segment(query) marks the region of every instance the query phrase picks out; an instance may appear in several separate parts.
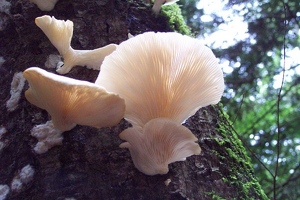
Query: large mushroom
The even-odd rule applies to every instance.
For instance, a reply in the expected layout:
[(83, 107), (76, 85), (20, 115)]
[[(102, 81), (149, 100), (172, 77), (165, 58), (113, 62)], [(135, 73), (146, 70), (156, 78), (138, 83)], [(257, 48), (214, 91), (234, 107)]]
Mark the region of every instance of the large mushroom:
[(76, 50), (71, 47), (71, 41), (73, 33), (73, 22), (69, 20), (66, 21), (62, 20), (58, 20), (54, 18), (47, 15), (43, 15), (45, 16), (37, 17), (35, 20), (36, 25), (42, 30), (51, 42), (56, 48), (64, 59), (64, 63), (63, 66), (57, 69), (57, 73), (63, 74), (68, 73), (73, 67), (78, 65), (97, 70), (100, 70), (100, 67), (105, 57), (113, 52), (116, 48), (117, 44), (110, 44), (104, 47), (91, 50)]
[(126, 107), (125, 118), (135, 126), (142, 126), (152, 119), (162, 117), (169, 118), (178, 123), (182, 123), (186, 119), (192, 115), (200, 108), (211, 104), (215, 104), (219, 102), (224, 90), (224, 81), (223, 74), (217, 59), (209, 48), (202, 44), (199, 40), (176, 33), (160, 33), (148, 32), (129, 39), (118, 46), (117, 50), (104, 60), (101, 70), (95, 83), (101, 86), (125, 99)]
[(125, 107), (124, 100), (114, 93), (107, 92), (104, 88), (86, 81), (82, 81), (50, 73), (42, 69), (36, 67), (32, 67), (24, 71), (23, 74), (24, 78), (29, 82), (30, 88), (25, 92), (25, 96), (28, 101), (36, 106), (46, 110), (51, 115), (54, 126), (61, 131), (66, 131), (71, 129), (77, 124), (90, 126), (98, 128), (103, 127), (107, 127), (115, 125), (123, 118)]
[[(179, 161), (188, 156), (201, 153), (199, 145), (194, 142), (195, 138), (188, 136), (193, 133), (182, 130), (185, 128), (180, 124), (202, 107), (219, 102), (224, 90), (224, 80), (222, 71), (215, 56), (211, 50), (196, 39), (176, 33), (160, 33), (148, 32), (129, 39), (118, 46), (116, 51), (106, 58), (101, 67), (101, 71), (95, 83), (104, 87), (109, 91), (119, 94), (125, 101), (126, 108), (125, 117), (133, 126), (120, 134), (121, 138), (127, 141), (120, 146), (129, 148), (135, 165), (139, 170), (146, 174), (162, 174), (167, 172), (167, 164), (172, 162)], [(171, 141), (172, 145), (168, 145), (168, 150), (162, 144), (166, 141)], [(173, 123), (166, 123), (165, 119), (171, 120)], [(188, 152), (183, 156), (179, 151)], [(175, 138), (183, 134), (179, 141)], [(176, 148), (184, 143), (184, 148)]]

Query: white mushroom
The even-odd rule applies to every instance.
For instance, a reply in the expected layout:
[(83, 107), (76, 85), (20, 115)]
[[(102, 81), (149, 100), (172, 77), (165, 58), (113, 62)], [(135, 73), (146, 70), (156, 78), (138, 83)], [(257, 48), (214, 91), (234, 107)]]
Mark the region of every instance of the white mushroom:
[(51, 115), (54, 126), (61, 131), (66, 131), (72, 129), (77, 124), (90, 126), (98, 128), (103, 127), (107, 127), (115, 125), (123, 118), (125, 107), (124, 100), (117, 95), (112, 93), (108, 93), (105, 89), (95, 84), (66, 77), (50, 73), (42, 69), (36, 67), (32, 67), (24, 71), (23, 74), (24, 78), (28, 80), (30, 87), (25, 93), (25, 96), (29, 102), (45, 110)]
[(68, 73), (73, 67), (77, 65), (81, 66), (85, 66), (92, 69), (99, 70), (103, 60), (106, 56), (110, 54), (115, 50), (117, 45), (113, 44), (108, 45), (104, 47), (91, 50), (74, 50), (71, 46), (71, 41), (73, 33), (73, 22), (69, 20), (66, 21), (62, 20), (58, 20), (54, 18), (47, 15), (43, 15), (45, 16), (35, 18), (36, 25), (43, 31), (51, 42), (56, 48), (64, 59), (64, 65), (60, 68), (56, 69), (58, 73), (63, 74)]
[(197, 155), (201, 153), (201, 149), (197, 143), (195, 143), (198, 139), (194, 136), (190, 130), (183, 126), (165, 118), (158, 118), (149, 121), (142, 129), (135, 127), (129, 128), (125, 130), (120, 134), (120, 138), (127, 141), (127, 142), (121, 144), (120, 147), (129, 149), (135, 166), (140, 171), (148, 175), (165, 174), (169, 171), (168, 164), (178, 161), (182, 161), (186, 159), (186, 157), (196, 154)]
[(54, 7), (58, 0), (31, 0), (29, 1), (37, 5), (40, 10), (45, 11), (49, 11), (53, 10)]
[(177, 2), (178, 1), (180, 0), (155, 0), (152, 9), (155, 14), (158, 14), (160, 12), (162, 4), (163, 5), (170, 5)]
[(125, 118), (135, 126), (142, 126), (152, 119), (163, 117), (171, 119), (178, 123), (182, 123), (186, 119), (192, 115), (200, 108), (212, 104), (218, 103), (223, 93), (224, 87), (224, 80), (221, 68), (218, 64), (218, 61), (210, 49), (202, 44), (199, 40), (182, 35), (178, 33), (158, 33), (148, 32), (129, 39), (118, 46), (117, 50), (105, 59), (101, 67), (101, 72), (96, 80), (96, 84), (101, 85), (109, 91), (119, 94), (121, 98), (124, 98), (126, 106)]
[(132, 123), (133, 127), (125, 130), (120, 134), (120, 138), (127, 141), (119, 146), (129, 148), (133, 161), (137, 169), (144, 173), (149, 175), (164, 174), (168, 172), (168, 164), (177, 161), (184, 160), (185, 158), (194, 154), (199, 154), (201, 149), (196, 142), (197, 138), (186, 128), (181, 125), (183, 121), (192, 115), (200, 108), (212, 104), (218, 103), (223, 93), (224, 87), (224, 80), (222, 71), (215, 56), (210, 49), (205, 46), (198, 40), (176, 33), (157, 33), (149, 32), (131, 38), (119, 45), (116, 51), (106, 58), (103, 63), (101, 71), (95, 83), (104, 87), (109, 91), (119, 94), (121, 98), (125, 99), (126, 108), (125, 115), (125, 119)]

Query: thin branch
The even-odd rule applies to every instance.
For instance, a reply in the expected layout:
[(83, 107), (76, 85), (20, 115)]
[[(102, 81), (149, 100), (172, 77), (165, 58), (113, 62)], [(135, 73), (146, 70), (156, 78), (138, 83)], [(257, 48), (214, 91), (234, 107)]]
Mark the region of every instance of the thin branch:
[(284, 83), (285, 77), (285, 69), (286, 59), (285, 61), (286, 55), (286, 26), (287, 8), (285, 3), (283, 2), (285, 18), (284, 19), (284, 32), (283, 51), (283, 59), (282, 76), (282, 80), (281, 85), (279, 89), (277, 101), (277, 143), (277, 155), (274, 175), (273, 180), (273, 199), (276, 200), (277, 196), (276, 195), (277, 190), (276, 185), (277, 181), (276, 180), (278, 173), (279, 164), (280, 150), (281, 145), (280, 144), (281, 125), (280, 124), (280, 108), (281, 94)]
[[(247, 134), (249, 130), (250, 131), (253, 130), (256, 125), (257, 124), (266, 117), (269, 113), (273, 112), (273, 109), (275, 109), (277, 104), (277, 102), (275, 103), (269, 107), (269, 109), (264, 112), (260, 117), (256, 119), (256, 121), (251, 124), (252, 125), (248, 127), (242, 134)], [(280, 100), (290, 92), (297, 83), (298, 82), (294, 82), (280, 97), (281, 98)]]
[[(269, 172), (272, 177), (274, 177), (273, 173), (270, 170), (258, 157), (250, 148), (247, 144), (237, 132), (233, 126), (228, 120), (227, 118), (226, 120), (226, 124), (238, 137), (242, 142), (245, 147), (251, 154), (252, 155), (256, 158), (259, 163)], [(222, 112), (224, 111), (218, 106), (219, 111), (223, 114), (221, 115), (226, 115)]]
[(242, 99), (237, 112), (235, 117), (233, 121), (233, 125), (235, 123), (241, 110), (242, 105), (244, 100), (244, 92), (242, 95)]
[[(276, 188), (276, 190), (281, 189), (287, 186), (292, 182), (299, 179), (297, 178), (300, 178), (300, 173), (296, 175), (295, 175), (297, 170), (299, 170), (300, 168), (300, 164), (298, 164), (294, 169), (294, 173), (290, 175), (288, 179), (283, 183), (281, 185), (277, 185)], [(273, 189), (269, 190), (267, 193), (266, 191), (266, 195), (270, 196), (269, 195), (273, 192)]]

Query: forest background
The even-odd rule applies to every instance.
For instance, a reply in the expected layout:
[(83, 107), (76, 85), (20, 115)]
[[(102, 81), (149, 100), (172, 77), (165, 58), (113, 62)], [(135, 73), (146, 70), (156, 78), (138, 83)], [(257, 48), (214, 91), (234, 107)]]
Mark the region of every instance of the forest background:
[(182, 0), (178, 2), (187, 23), (191, 28), (193, 34), (213, 49), (222, 64), (225, 75), (226, 89), (222, 102), (233, 123), (234, 128), (246, 147), (254, 165), (255, 173), (267, 196), (271, 198), (276, 195), (277, 199), (297, 199), (300, 195), (300, 190), (295, 189), (300, 185), (300, 122), (299, 103), (300, 97), (300, 51), (299, 47), (300, 41), (299, 33), (300, 15), (300, 3), (296, 0), (265, 0), (261, 1), (239, 0), (221, 0), (215, 1)]

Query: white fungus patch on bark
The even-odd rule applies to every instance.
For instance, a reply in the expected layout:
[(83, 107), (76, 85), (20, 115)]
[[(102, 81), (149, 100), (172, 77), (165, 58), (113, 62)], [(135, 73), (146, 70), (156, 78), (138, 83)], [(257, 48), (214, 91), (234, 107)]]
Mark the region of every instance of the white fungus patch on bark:
[(10, 191), (10, 189), (8, 185), (0, 185), (0, 200), (5, 200), (7, 195)]
[(62, 58), (60, 55), (52, 54), (50, 54), (47, 58), (46, 62), (45, 63), (45, 67), (51, 69), (56, 69), (62, 66), (60, 65), (63, 65)]
[(29, 164), (25, 166), (20, 170), (20, 171), (13, 179), (11, 183), (11, 190), (17, 192), (18, 192), (23, 188), (24, 184), (27, 184), (32, 181), (35, 173), (35, 171), (31, 165)]
[(21, 94), (22, 91), (25, 84), (25, 79), (22, 74), (22, 72), (17, 72), (19, 73), (15, 73), (15, 74), (12, 81), (11, 86), (10, 94), (11, 96), (9, 100), (6, 103), (7, 110), (11, 112), (12, 111), (13, 111), (17, 108), (18, 104)]
[(0, 126), (0, 140), (7, 131), (6, 128), (2, 126), (1, 128)]
[(5, 0), (1, 0), (0, 3), (0, 12), (3, 12), (9, 15), (10, 13), (10, 11), (11, 3)]
[(20, 174), (19, 174), (21, 182), (26, 184), (30, 182), (31, 181), (32, 181), (35, 171), (32, 166), (28, 164), (29, 165), (27, 165), (21, 169)]
[(32, 128), (31, 133), (32, 136), (37, 138), (38, 140), (38, 142), (34, 148), (34, 151), (39, 154), (45, 153), (46, 152), (51, 148), (54, 146), (61, 145), (62, 143), (63, 138), (62, 134), (63, 132), (55, 128), (52, 122), (53, 121), (49, 121), (44, 124), (38, 125)]
[(11, 190), (17, 192), (18, 192), (22, 189), (23, 185), (20, 179), (15, 177), (12, 181), (11, 186)]

